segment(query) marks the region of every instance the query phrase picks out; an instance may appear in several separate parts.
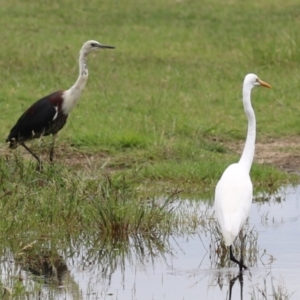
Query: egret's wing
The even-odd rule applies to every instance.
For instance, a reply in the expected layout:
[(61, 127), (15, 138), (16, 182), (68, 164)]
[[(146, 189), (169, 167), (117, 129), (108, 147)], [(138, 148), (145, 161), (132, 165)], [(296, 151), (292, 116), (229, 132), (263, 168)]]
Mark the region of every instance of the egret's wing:
[(253, 189), (250, 177), (237, 163), (227, 168), (217, 185), (215, 193), (215, 211), (226, 245), (231, 245), (244, 224), (249, 214), (252, 201)]

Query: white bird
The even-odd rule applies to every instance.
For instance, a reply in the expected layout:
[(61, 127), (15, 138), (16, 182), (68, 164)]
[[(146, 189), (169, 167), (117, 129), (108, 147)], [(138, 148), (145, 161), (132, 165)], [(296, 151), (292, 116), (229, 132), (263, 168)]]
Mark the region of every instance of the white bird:
[(244, 80), (243, 87), (243, 100), (244, 110), (248, 119), (248, 129), (246, 141), (242, 155), (238, 163), (235, 163), (227, 167), (217, 185), (215, 191), (215, 205), (214, 203), (215, 212), (223, 237), (226, 246), (230, 246), (230, 260), (238, 264), (241, 272), (243, 268), (248, 269), (243, 263), (243, 256), (241, 250), (241, 260), (239, 261), (234, 257), (232, 249), (232, 244), (241, 230), (249, 214), (251, 206), (253, 194), (253, 187), (250, 176), (250, 171), (254, 156), (255, 150), (256, 128), (256, 121), (254, 111), (251, 104), (251, 90), (256, 86), (261, 86), (271, 88), (269, 84), (261, 80), (254, 74), (247, 74)]
[(34, 103), (25, 111), (11, 130), (7, 139), (6, 142), (9, 142), (9, 147), (13, 149), (21, 145), (35, 157), (41, 166), (41, 159), (25, 145), (25, 141), (31, 140), (43, 136), (52, 135), (53, 137), (50, 153), (50, 161), (53, 160), (55, 136), (64, 126), (71, 111), (77, 104), (86, 84), (88, 78), (87, 57), (89, 53), (102, 49), (113, 49), (116, 47), (105, 45), (93, 40), (89, 40), (83, 44), (79, 54), (79, 75), (74, 85), (67, 90), (60, 90), (40, 99)]

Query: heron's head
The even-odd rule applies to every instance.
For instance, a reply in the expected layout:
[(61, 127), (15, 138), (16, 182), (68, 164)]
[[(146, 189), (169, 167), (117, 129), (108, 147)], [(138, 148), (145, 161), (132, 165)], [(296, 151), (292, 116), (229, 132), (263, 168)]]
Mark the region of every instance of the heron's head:
[(82, 52), (86, 55), (90, 53), (91, 52), (96, 51), (102, 49), (114, 49), (115, 47), (113, 46), (105, 45), (98, 42), (94, 40), (90, 40), (86, 42), (85, 42), (82, 47), (80, 52)]
[(244, 80), (244, 86), (249, 86), (251, 89), (256, 86), (261, 86), (269, 88), (271, 88), (271, 85), (261, 80), (257, 75), (253, 74), (249, 73), (251, 74), (247, 74)]

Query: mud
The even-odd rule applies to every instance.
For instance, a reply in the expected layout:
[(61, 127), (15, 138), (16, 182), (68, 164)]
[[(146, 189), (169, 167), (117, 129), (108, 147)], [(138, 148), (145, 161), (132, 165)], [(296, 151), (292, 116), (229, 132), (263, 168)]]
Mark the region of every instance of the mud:
[[(257, 141), (256, 145), (255, 158), (255, 162), (260, 163), (264, 163), (268, 164), (273, 165), (285, 171), (290, 172), (300, 172), (300, 136), (292, 136), (279, 139), (266, 139), (262, 141)], [(227, 145), (230, 149), (238, 154), (242, 152), (244, 145), (244, 141), (239, 143)]]

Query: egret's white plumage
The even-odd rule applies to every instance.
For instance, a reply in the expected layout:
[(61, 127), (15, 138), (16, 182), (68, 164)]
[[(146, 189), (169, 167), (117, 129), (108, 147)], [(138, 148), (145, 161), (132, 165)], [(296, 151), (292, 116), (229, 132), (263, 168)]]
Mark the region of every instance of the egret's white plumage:
[[(243, 89), (243, 101), (244, 109), (248, 119), (248, 129), (246, 143), (241, 157), (239, 162), (229, 166), (224, 172), (216, 187), (215, 194), (215, 212), (223, 237), (226, 246), (231, 246), (242, 228), (249, 214), (251, 206), (253, 193), (253, 186), (249, 175), (254, 156), (255, 149), (256, 127), (256, 121), (254, 112), (251, 103), (251, 91), (254, 86), (262, 86), (270, 88), (271, 86), (261, 80), (254, 74), (247, 74), (244, 80)], [(244, 268), (243, 262), (239, 262), (241, 270), (241, 264)], [(233, 261), (237, 262), (235, 258)]]
[(251, 180), (249, 174), (241, 164), (237, 163), (231, 165), (226, 169), (217, 185), (215, 195), (215, 210), (222, 234), (226, 246), (230, 246), (238, 235), (244, 224), (249, 214), (252, 200), (252, 191), (253, 189)]

